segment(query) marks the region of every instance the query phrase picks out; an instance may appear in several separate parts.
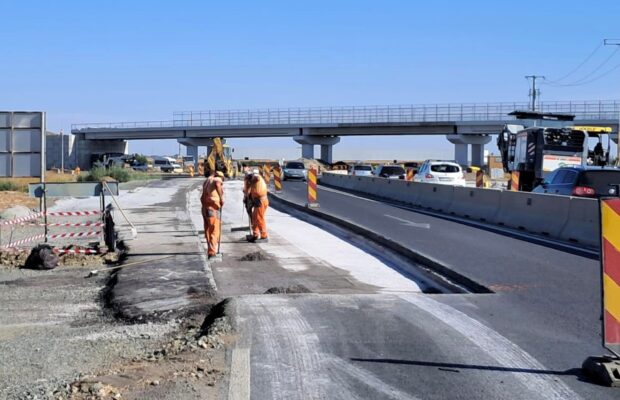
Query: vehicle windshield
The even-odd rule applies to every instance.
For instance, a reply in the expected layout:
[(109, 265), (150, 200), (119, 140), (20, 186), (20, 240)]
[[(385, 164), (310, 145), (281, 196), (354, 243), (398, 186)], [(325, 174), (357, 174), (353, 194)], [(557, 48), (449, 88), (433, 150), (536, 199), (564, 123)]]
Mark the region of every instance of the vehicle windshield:
[(456, 173), (460, 172), (460, 167), (456, 165), (452, 164), (434, 164), (432, 165), (431, 166), (431, 171), (441, 173)]
[(585, 171), (580, 176), (578, 185), (590, 187), (594, 189), (597, 195), (605, 195), (609, 193), (610, 185), (620, 185), (620, 170), (591, 170)]
[(372, 171), (372, 167), (371, 166), (361, 165), (356, 165), (358, 166), (354, 166), (354, 170), (359, 171)]
[(305, 167), (303, 163), (299, 162), (288, 162), (285, 167), (285, 168), (290, 169), (305, 169)]
[(381, 169), (381, 174), (390, 176), (403, 175), (405, 174), (405, 170), (401, 167), (397, 166), (386, 166)]

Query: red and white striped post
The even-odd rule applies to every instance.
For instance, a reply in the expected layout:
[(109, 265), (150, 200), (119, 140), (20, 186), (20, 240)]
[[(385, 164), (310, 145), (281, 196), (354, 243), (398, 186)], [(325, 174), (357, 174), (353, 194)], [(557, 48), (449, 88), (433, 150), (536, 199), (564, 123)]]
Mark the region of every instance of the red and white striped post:
[(307, 199), (308, 201), (306, 205), (308, 207), (319, 207), (317, 196), (318, 189), (317, 184), (317, 172), (316, 167), (312, 166), (308, 171), (307, 177), (308, 197)]
[(600, 259), (602, 287), (601, 295), (602, 321), (602, 345), (614, 355), (612, 356), (596, 356), (588, 357), (581, 366), (585, 372), (607, 386), (620, 387), (620, 198), (615, 198), (600, 199), (601, 247), (601, 255)]
[(414, 175), (414, 169), (412, 168), (408, 168), (406, 172), (406, 181), (411, 182), (413, 181)]
[(280, 166), (277, 167), (273, 169), (275, 193), (281, 193), (282, 191), (282, 170)]

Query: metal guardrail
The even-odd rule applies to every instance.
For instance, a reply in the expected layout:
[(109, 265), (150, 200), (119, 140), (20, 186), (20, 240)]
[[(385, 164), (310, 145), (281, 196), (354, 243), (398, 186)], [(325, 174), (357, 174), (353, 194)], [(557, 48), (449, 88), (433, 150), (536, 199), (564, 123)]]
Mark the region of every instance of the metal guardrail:
[[(397, 123), (420, 122), (510, 121), (514, 119), (506, 114), (516, 110), (528, 110), (529, 106), (528, 102), (504, 102), (500, 103), (476, 103), (420, 105), (370, 106), (297, 108), (260, 109), (254, 110), (222, 110), (175, 112), (172, 121), (160, 121), (72, 124), (72, 132), (90, 128), (95, 129), (171, 128), (178, 127), (210, 127), (278, 125), (308, 125), (352, 123)], [(620, 114), (620, 101), (612, 100), (603, 100), (599, 101), (574, 101), (540, 102), (537, 111), (570, 114), (574, 114), (577, 120), (616, 120)]]

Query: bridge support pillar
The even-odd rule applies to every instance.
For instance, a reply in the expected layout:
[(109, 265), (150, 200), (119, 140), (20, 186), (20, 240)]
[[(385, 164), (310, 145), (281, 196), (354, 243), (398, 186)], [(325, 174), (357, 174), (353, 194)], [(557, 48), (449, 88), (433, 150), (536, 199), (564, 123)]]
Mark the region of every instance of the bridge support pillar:
[(340, 140), (340, 138), (335, 136), (318, 136), (302, 135), (293, 139), (298, 143), (302, 145), (302, 157), (308, 159), (314, 159), (314, 145), (321, 145), (321, 153), (320, 160), (326, 163), (332, 163), (333, 153), (333, 145), (337, 144)]
[[(452, 135), (447, 135), (447, 140), (455, 145), (455, 160), (461, 165), (472, 165), (480, 167), (484, 166), (484, 145), (490, 142), (492, 138), (488, 135), (472, 134), (456, 134)], [(471, 164), (468, 156), (470, 144), (472, 148), (472, 153)]]
[(195, 162), (197, 163), (198, 157), (198, 146), (186, 146), (186, 152), (188, 156), (193, 156)]
[(481, 167), (485, 165), (484, 158), (484, 144), (472, 144), (471, 147), (471, 164), (475, 166)]
[(321, 153), (320, 159), (326, 163), (330, 164), (334, 161), (332, 160), (333, 156), (333, 145), (321, 145)]
[(468, 165), (468, 145), (466, 144), (462, 144), (458, 143), (453, 146), (455, 146), (454, 157), (457, 163), (461, 165)]
[(314, 159), (314, 145), (312, 144), (302, 144), (302, 158), (310, 159)]

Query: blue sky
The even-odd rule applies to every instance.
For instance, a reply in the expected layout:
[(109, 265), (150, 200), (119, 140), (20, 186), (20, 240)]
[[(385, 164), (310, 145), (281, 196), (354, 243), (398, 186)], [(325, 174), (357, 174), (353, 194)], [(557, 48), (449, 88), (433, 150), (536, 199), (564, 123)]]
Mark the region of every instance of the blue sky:
[[(49, 129), (69, 131), (72, 123), (119, 121), (168, 120), (174, 111), (236, 108), (517, 101), (527, 101), (528, 84), (523, 75), (541, 74), (555, 80), (573, 69), (605, 38), (620, 38), (620, 2), (611, 0), (588, 2), (544, 1), (430, 1), (267, 1), (49, 1), (1, 0), (3, 21), (0, 25), (0, 109), (15, 110), (20, 109), (48, 111)], [(391, 138), (344, 138), (335, 149), (335, 158), (399, 158), (452, 157), (452, 148), (445, 139), (426, 137), (395, 137)], [(584, 100), (620, 98), (620, 69), (597, 81), (586, 85), (562, 87), (542, 86), (542, 100)], [(237, 155), (287, 157), (298, 154), (297, 144), (289, 139), (231, 140)], [(176, 142), (132, 142), (130, 150), (147, 153), (176, 153)], [(569, 83), (586, 75), (615, 50), (602, 47), (585, 66), (562, 82)], [(620, 54), (615, 55), (600, 73), (620, 63)]]

